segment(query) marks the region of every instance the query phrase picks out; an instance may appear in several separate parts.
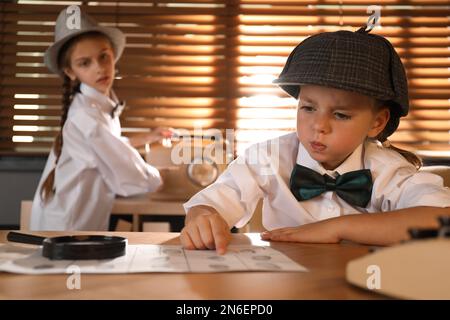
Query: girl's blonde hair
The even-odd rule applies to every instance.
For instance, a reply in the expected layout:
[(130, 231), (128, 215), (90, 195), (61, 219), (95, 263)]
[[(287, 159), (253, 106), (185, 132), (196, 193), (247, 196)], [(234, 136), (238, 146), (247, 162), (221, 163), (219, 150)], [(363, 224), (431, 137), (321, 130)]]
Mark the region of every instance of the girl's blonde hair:
[[(51, 196), (53, 196), (56, 190), (54, 185), (56, 164), (58, 163), (61, 153), (63, 145), (63, 127), (66, 121), (69, 109), (74, 97), (77, 92), (80, 92), (80, 82), (77, 80), (73, 81), (64, 73), (62, 88), (63, 90), (62, 99), (62, 113), (60, 123), (60, 129), (55, 139), (52, 149), (55, 155), (55, 166), (46, 177), (41, 187), (40, 193), (41, 199), (45, 202), (49, 200)], [(107, 36), (102, 33), (94, 31), (95, 32), (88, 32), (75, 37), (64, 44), (60, 51), (58, 58), (58, 69), (62, 70), (70, 67), (70, 57), (75, 44), (83, 39), (96, 37), (108, 39), (112, 49), (113, 47), (111, 41)]]
[(398, 106), (394, 106), (387, 102), (379, 100), (375, 100), (375, 107), (377, 111), (384, 108), (388, 108), (390, 112), (390, 118), (383, 131), (375, 138), (380, 141), (384, 147), (388, 148), (397, 152), (403, 156), (406, 160), (415, 166), (417, 170), (422, 166), (422, 161), (417, 155), (412, 152), (399, 148), (393, 145), (388, 139), (388, 134), (398, 127), (400, 119), (400, 113), (398, 110)]

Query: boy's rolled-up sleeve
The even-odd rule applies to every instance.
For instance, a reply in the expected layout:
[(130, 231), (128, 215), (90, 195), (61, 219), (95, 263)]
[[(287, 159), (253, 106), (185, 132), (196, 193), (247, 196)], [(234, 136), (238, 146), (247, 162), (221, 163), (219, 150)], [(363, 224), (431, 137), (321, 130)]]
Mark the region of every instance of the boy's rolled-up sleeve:
[(376, 181), (374, 193), (378, 195), (378, 199), (382, 211), (389, 211), (421, 206), (442, 207), (450, 207), (450, 190), (443, 186), (443, 178), (433, 173), (418, 171), (412, 166), (401, 166), (399, 167), (391, 166), (385, 168), (383, 173)]
[(255, 209), (259, 199), (263, 197), (263, 192), (259, 185), (259, 178), (252, 165), (249, 165), (245, 159), (241, 155), (229, 165), (216, 182), (194, 195), (184, 206), (186, 212), (192, 207), (200, 205), (210, 206), (217, 210), (226, 221), (231, 229), (232, 226), (241, 227), (245, 225), (251, 217)]

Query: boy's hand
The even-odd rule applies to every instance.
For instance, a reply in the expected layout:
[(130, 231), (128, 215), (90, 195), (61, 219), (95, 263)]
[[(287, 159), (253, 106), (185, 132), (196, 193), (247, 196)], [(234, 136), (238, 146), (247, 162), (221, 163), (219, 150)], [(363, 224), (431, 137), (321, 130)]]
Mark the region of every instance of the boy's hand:
[(263, 240), (310, 243), (337, 243), (341, 240), (339, 234), (339, 219), (334, 218), (295, 227), (282, 228), (261, 233), (261, 237)]
[(214, 208), (205, 206), (197, 206), (192, 208), (191, 208), (187, 214), (185, 225), (181, 232), (180, 237), (181, 242), (184, 248), (192, 250), (195, 249), (216, 249), (218, 254), (223, 254), (226, 252), (226, 248), (231, 239), (231, 233), (228, 224), (224, 219)]

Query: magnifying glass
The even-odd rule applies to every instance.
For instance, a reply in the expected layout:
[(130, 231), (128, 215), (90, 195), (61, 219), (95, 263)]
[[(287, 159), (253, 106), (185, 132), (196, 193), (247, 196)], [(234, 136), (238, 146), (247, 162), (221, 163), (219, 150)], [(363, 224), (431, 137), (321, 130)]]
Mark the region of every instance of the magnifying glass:
[(111, 259), (125, 255), (126, 251), (127, 239), (122, 237), (114, 236), (90, 235), (65, 236), (51, 237), (44, 237), (14, 232), (7, 233), (7, 241), (14, 242), (38, 245), (43, 245), (42, 255), (52, 260), (70, 260)]

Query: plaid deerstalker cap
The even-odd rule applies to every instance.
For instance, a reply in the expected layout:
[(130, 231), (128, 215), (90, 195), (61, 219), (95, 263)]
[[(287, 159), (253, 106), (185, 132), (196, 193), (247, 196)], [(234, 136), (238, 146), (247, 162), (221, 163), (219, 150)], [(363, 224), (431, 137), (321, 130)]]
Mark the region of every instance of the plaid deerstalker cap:
[(290, 95), (297, 99), (299, 95), (300, 85), (305, 84), (322, 85), (355, 92), (381, 100), (389, 105), (391, 112), (391, 119), (383, 133), (382, 142), (398, 128), (399, 118), (408, 114), (409, 107), (407, 81), (405, 70), (399, 57), (392, 45), (388, 40), (381, 36), (369, 34), (364, 27), (355, 32), (347, 31), (326, 32), (314, 35), (301, 42), (291, 53), (280, 75), (274, 82)]

